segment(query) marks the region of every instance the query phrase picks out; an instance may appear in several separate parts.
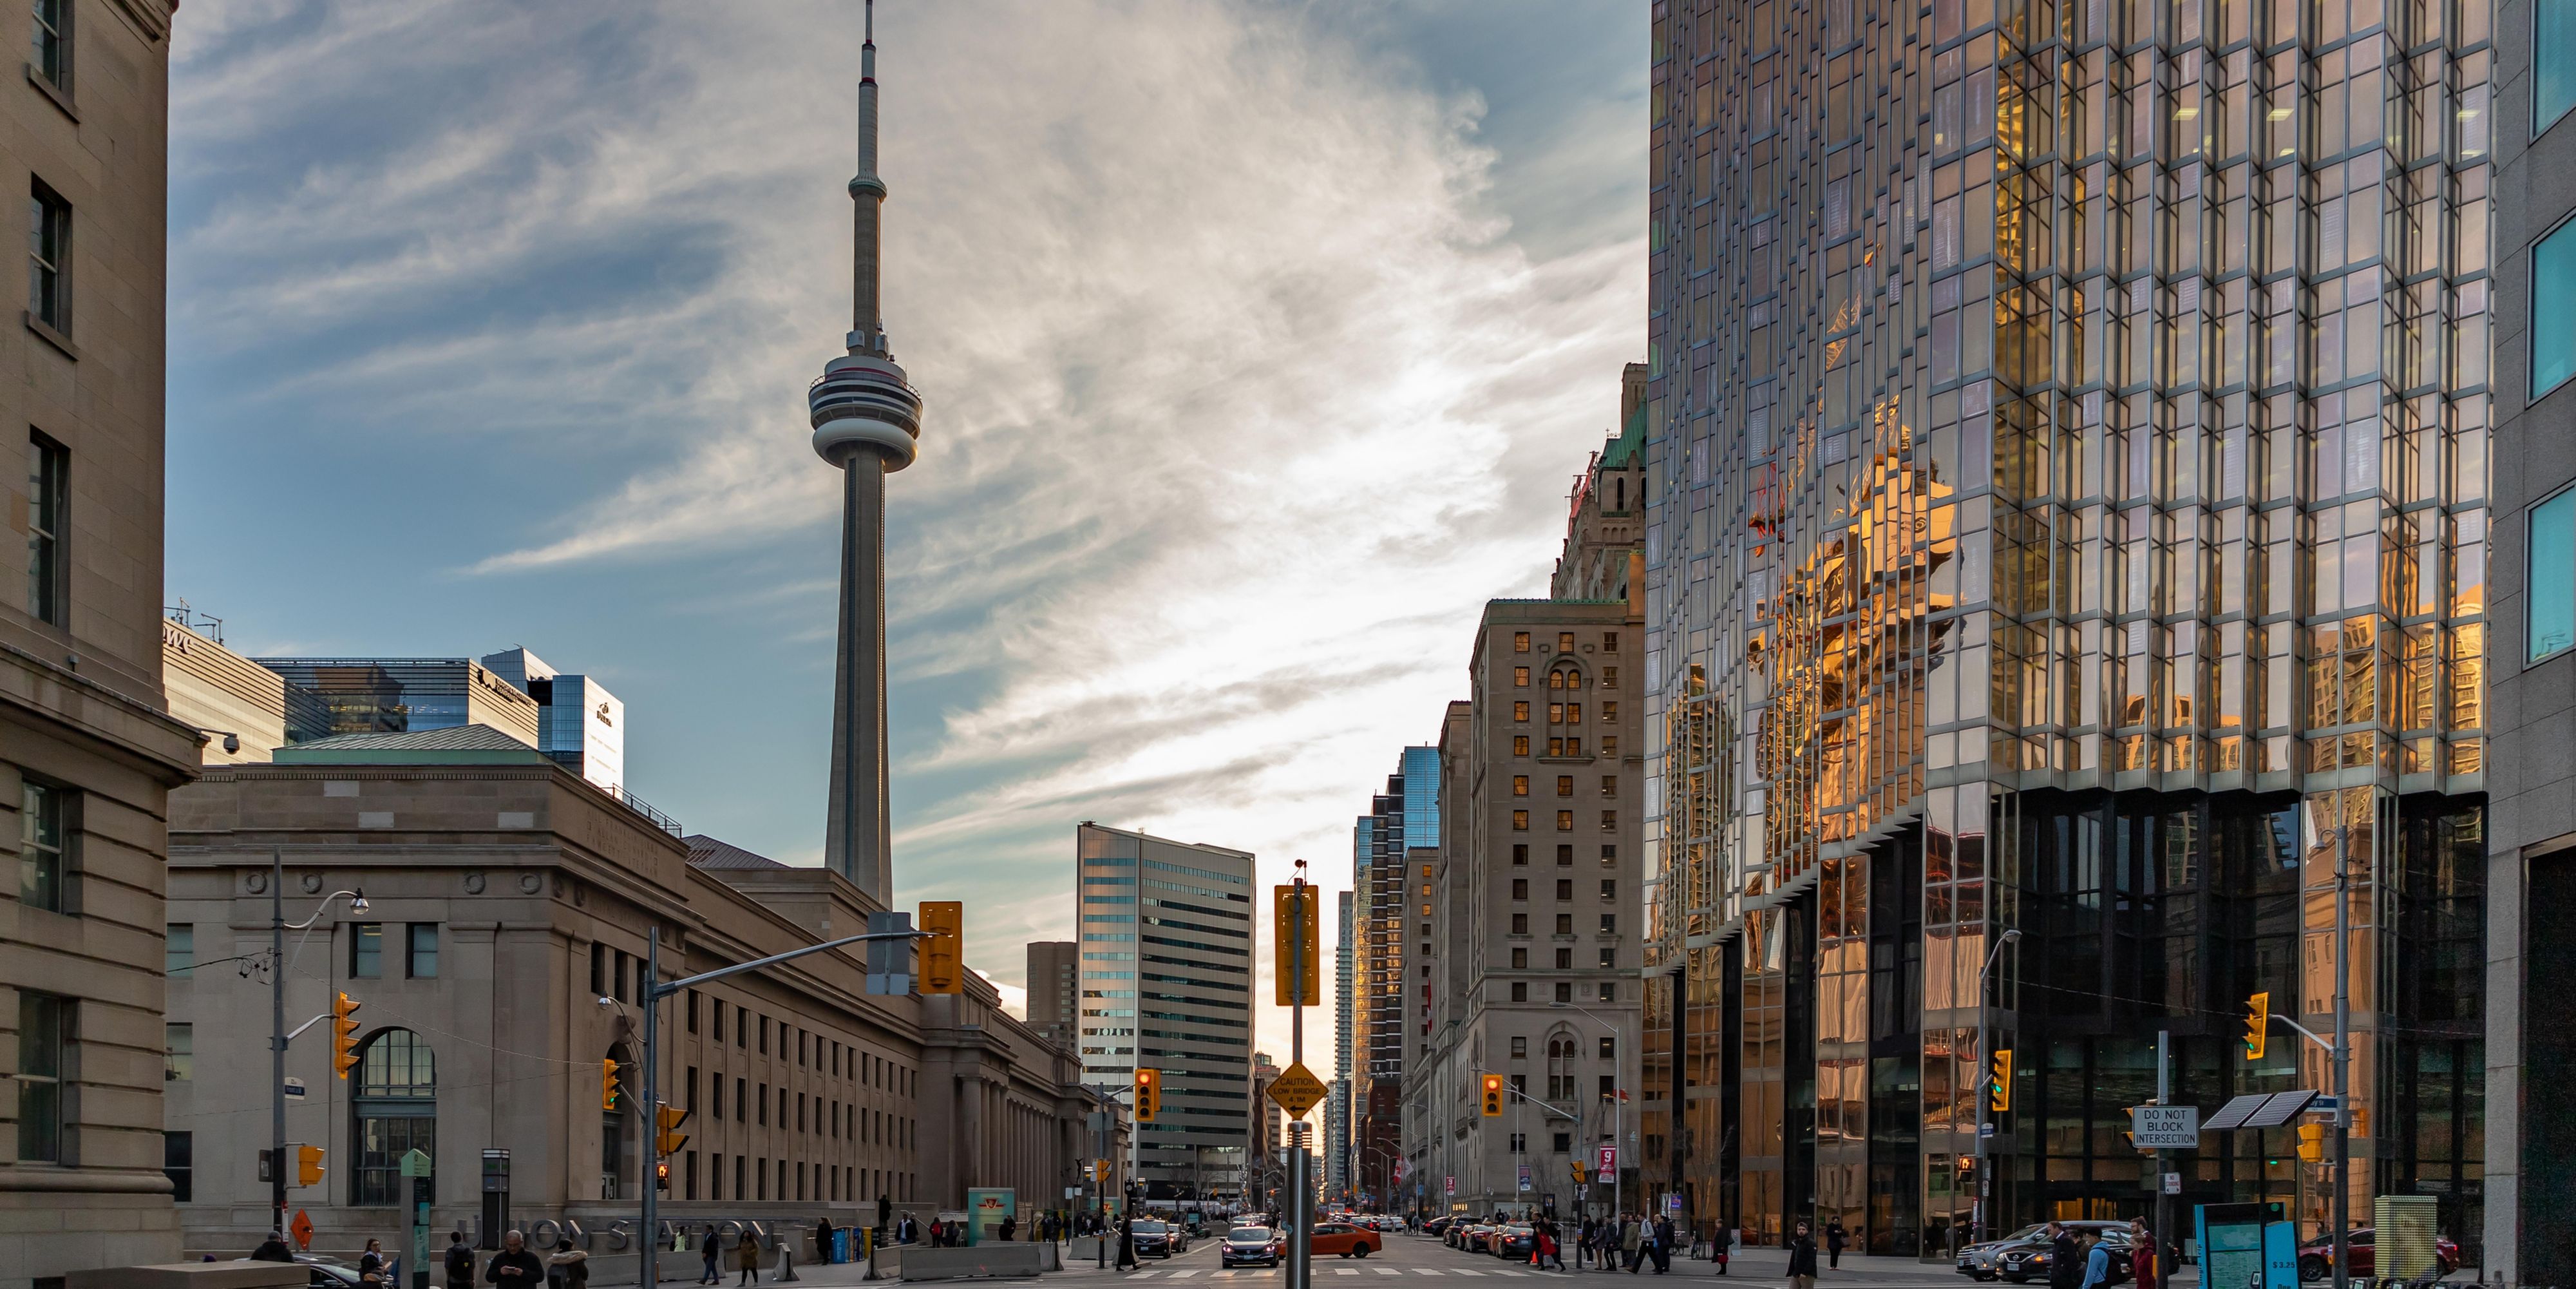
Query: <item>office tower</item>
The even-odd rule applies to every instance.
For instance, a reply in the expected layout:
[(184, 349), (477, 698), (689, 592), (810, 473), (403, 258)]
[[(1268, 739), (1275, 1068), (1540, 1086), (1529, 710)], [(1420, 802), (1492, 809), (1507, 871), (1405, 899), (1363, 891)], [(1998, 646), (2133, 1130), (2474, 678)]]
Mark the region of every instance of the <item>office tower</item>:
[[(2381, 1192), (2438, 1195), (2446, 1232), (2481, 1230), (2477, 865), (2485, 828), (2489, 7), (2076, 2), (1780, 5), (1658, 0), (1653, 10), (1646, 664), (1656, 890), (1645, 1152), (1695, 1227), (1736, 1220), (1752, 1243), (1776, 1243), (1795, 1215), (1837, 1218), (1873, 1253), (1920, 1254), (2059, 1212), (2140, 1212), (2144, 1192), (2125, 1110), (2152, 1091), (2155, 1035), (2170, 1032), (2184, 1088), (2205, 1107), (2242, 1093), (2329, 1086), (2329, 1070), (2285, 1027), (2253, 1058), (2238, 1039), (2249, 994), (2316, 1031), (2332, 1025), (2337, 871), (2355, 877), (2356, 1130), (2350, 1213)], [(2332, 1214), (2314, 1171), (2272, 1166), (2295, 1145), (2286, 1128), (2213, 1134), (2178, 1164), (2179, 1203), (2281, 1200), (2311, 1233)], [(2437, 1106), (2447, 1130), (2398, 1136)], [(1984, 1073), (2009, 1052), (1999, 1096)]]
[(1148, 1200), (1206, 1199), (1242, 1187), (1245, 1141), (1254, 1126), (1246, 1085), (1250, 1076), (1253, 926), (1266, 901), (1255, 898), (1253, 854), (1083, 822), (1077, 829), (1081, 969), (1080, 1052), (1087, 1084), (1126, 1089), (1140, 1066), (1162, 1071), (1163, 1109), (1155, 1122), (1138, 1124), (1124, 1176), (1142, 1182)]
[(1407, 1018), (1419, 1021), (1419, 972), (1408, 974), (1409, 946), (1431, 930), (1427, 919), (1414, 911), (1413, 871), (1428, 866), (1436, 855), (1439, 831), (1439, 765), (1436, 747), (1405, 747), (1382, 792), (1372, 797), (1371, 812), (1355, 823), (1355, 917), (1359, 919), (1354, 1027), (1353, 1134), (1357, 1188), (1366, 1203), (1385, 1208), (1396, 1207), (1395, 1162), (1403, 1148), (1400, 1133), (1404, 1073), (1409, 1042), (1418, 1045), (1420, 1034), (1408, 1032)]
[(534, 699), (539, 706), (537, 748), (611, 794), (624, 788), (625, 713), (623, 703), (593, 676), (557, 672), (521, 646), (483, 657), (480, 664)]
[(543, 706), (517, 685), (472, 658), (308, 658), (264, 657), (251, 660), (284, 679), (287, 686), (313, 695), (327, 716), (327, 734), (398, 733), (487, 725), (533, 748), (541, 746)]
[(887, 191), (877, 172), (878, 93), (870, 0), (858, 98), (858, 162), (849, 190), (854, 203), (853, 322), (845, 356), (831, 360), (808, 391), (814, 450), (842, 474), (844, 516), (825, 861), (883, 904), (892, 899), (887, 765), (884, 570), (884, 477), (909, 465), (915, 457), (922, 402), (891, 355), (880, 306), (881, 207)]
[(1332, 1074), (1326, 1096), (1323, 1161), (1325, 1186), (1329, 1195), (1347, 1198), (1351, 1181), (1351, 1092), (1356, 974), (1356, 892), (1336, 891), (1337, 927), (1334, 994), (1335, 1031)]
[[(1451, 704), (1437, 751), (1447, 795), (1432, 864), (1416, 873), (1431, 931), (1423, 938), (1424, 1048), (1407, 1066), (1404, 1147), (1425, 1209), (1608, 1215), (1620, 1194), (1612, 1177), (1587, 1186), (1572, 1180), (1576, 1162), (1590, 1174), (1606, 1144), (1624, 1149), (1638, 1062), (1641, 746), (1638, 738), (1643, 577), (1637, 520), (1643, 482), (1641, 421), (1634, 413), (1639, 371), (1622, 382), (1627, 424), (1595, 453), (1573, 485), (1565, 544), (1552, 579), (1556, 598), (1489, 601), (1468, 662), (1469, 700)], [(1486, 1073), (1504, 1075), (1509, 1089), (1502, 1116), (1483, 1116), (1477, 1082)]]
[(0, 1016), (8, 1017), (10, 1183), (0, 1196), (0, 1278), (58, 1284), (68, 1271), (175, 1261), (181, 1240), (163, 1169), (184, 1200), (194, 1169), (189, 1138), (163, 1133), (163, 1071), (149, 1057), (163, 1023), (164, 982), (150, 949), (164, 929), (167, 795), (198, 773), (200, 732), (165, 714), (160, 632), (164, 564), (167, 163), (172, 0), (123, 4), (82, 4), (76, 45), (70, 3), (41, 3), (19, 11), (25, 85), (11, 96), (0, 149), (22, 194), (22, 327), (5, 329), (9, 378), (0, 394), (22, 469), (10, 497), (11, 523), (25, 545), (18, 599), (0, 596), (0, 675), (11, 699), (0, 713), (0, 798), (16, 815), (0, 831), (14, 841), (16, 882)]
[(1076, 941), (1036, 941), (1027, 945), (1026, 986), (1028, 1024), (1033, 1028), (1068, 1047), (1076, 1045), (1078, 1010), (1076, 1005), (1079, 971)]
[(2555, 1075), (2576, 1066), (2576, 1037), (2553, 1001), (2576, 993), (2576, 817), (2569, 812), (2569, 680), (2576, 675), (2576, 380), (2576, 190), (2576, 127), (2566, 124), (2576, 106), (2576, 9), (2560, 0), (2506, 0), (2497, 6), (2493, 110), (2496, 181), (2494, 562), (2496, 616), (2488, 731), (2493, 744), (2488, 883), (2487, 1106), (2483, 1274), (2520, 1282), (2576, 1281), (2576, 1215), (2561, 1197), (2576, 1193), (2576, 1082)]
[(1271, 1180), (1255, 1190), (1264, 1191), (1273, 1186), (1283, 1188), (1280, 1195), (1257, 1194), (1257, 1202), (1285, 1205), (1286, 1153), (1285, 1116), (1281, 1109), (1265, 1095), (1267, 1088), (1281, 1076), (1282, 1068), (1268, 1053), (1255, 1053), (1247, 1086), (1252, 1111), (1245, 1144), (1247, 1160), (1255, 1177), (1269, 1173)]

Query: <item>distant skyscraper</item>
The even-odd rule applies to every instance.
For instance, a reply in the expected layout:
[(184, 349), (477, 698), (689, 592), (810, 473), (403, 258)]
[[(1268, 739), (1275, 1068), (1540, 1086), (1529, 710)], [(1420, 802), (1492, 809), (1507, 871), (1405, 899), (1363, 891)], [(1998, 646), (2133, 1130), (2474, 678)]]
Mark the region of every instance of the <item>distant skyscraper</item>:
[(1040, 941), (1027, 945), (1027, 1016), (1030, 1026), (1071, 1047), (1077, 1030), (1078, 942)]
[(1407, 1020), (1422, 1017), (1420, 980), (1408, 994), (1409, 937), (1429, 935), (1429, 922), (1411, 913), (1408, 862), (1431, 863), (1439, 845), (1440, 766), (1435, 746), (1403, 748), (1397, 768), (1354, 829), (1356, 952), (1351, 1126), (1356, 1188), (1379, 1206), (1392, 1206), (1395, 1189), (1393, 1165), (1399, 1151), (1403, 1077), (1409, 1042), (1418, 1046), (1420, 1033), (1409, 1032)]
[(1325, 1182), (1330, 1193), (1343, 1194), (1351, 1182), (1351, 1089), (1356, 966), (1356, 892), (1337, 892), (1338, 932), (1335, 954), (1334, 1010), (1335, 1014), (1334, 1063), (1325, 1105), (1324, 1154)]
[[(1142, 1182), (1152, 1200), (1212, 1197), (1241, 1187), (1247, 1138), (1255, 1126), (1250, 1104), (1253, 924), (1257, 914), (1253, 854), (1085, 823), (1077, 831), (1080, 948), (1080, 1052), (1086, 1083), (1126, 1089), (1139, 1066), (1162, 1071), (1164, 1107), (1155, 1123), (1138, 1124), (1126, 1175)], [(1140, 968), (1152, 982), (1150, 1008), (1140, 1008)]]
[(591, 676), (557, 672), (524, 648), (516, 647), (481, 658), (481, 665), (520, 689), (540, 705), (538, 749), (593, 783), (614, 793), (624, 790), (624, 765), (625, 713), (622, 701)]
[(814, 450), (843, 474), (844, 523), (832, 748), (827, 812), (826, 863), (883, 903), (891, 897), (890, 835), (887, 766), (884, 570), (884, 479), (914, 461), (922, 402), (891, 355), (880, 306), (881, 207), (887, 192), (877, 173), (877, 95), (871, 0), (858, 95), (858, 164), (848, 188), (854, 202), (854, 309), (846, 356), (834, 359), (808, 391)]

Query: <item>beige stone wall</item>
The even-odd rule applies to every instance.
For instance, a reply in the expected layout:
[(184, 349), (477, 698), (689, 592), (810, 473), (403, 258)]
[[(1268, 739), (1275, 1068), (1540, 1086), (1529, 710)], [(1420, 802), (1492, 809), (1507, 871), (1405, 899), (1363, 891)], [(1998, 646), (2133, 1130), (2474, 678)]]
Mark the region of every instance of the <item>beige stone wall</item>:
[[(25, 783), (49, 784), (65, 804), (64, 895), (60, 912), (31, 906), (11, 881), (0, 901), (0, 1073), (21, 1071), (21, 1006), (31, 992), (60, 998), (72, 1018), (64, 1058), (60, 1161), (23, 1160), (18, 1096), (0, 1096), (0, 1289), (16, 1289), (86, 1268), (172, 1261), (180, 1244), (162, 1161), (163, 951), (167, 792), (197, 764), (194, 733), (163, 714), (160, 623), (164, 484), (163, 376), (168, 0), (75, 0), (70, 91), (51, 93), (27, 77), (13, 78), (0, 113), (0, 179), (15, 195), (17, 245), (25, 245), (28, 192), (40, 181), (71, 205), (69, 332), (47, 335), (25, 322), (0, 329), (0, 455), (15, 549), (26, 550), (30, 431), (42, 433), (68, 451), (65, 612), (59, 625), (32, 617), (23, 554), (0, 588), (0, 871), (18, 870)], [(11, 276), (13, 299), (27, 299), (23, 276)]]

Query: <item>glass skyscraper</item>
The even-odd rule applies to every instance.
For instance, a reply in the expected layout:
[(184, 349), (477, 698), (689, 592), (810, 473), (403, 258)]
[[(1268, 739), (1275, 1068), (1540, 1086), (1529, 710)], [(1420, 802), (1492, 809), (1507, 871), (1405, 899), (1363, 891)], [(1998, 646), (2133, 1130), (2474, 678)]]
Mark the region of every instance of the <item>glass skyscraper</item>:
[(1164, 1095), (1156, 1122), (1137, 1125), (1122, 1178), (1142, 1183), (1147, 1201), (1182, 1201), (1239, 1194), (1244, 1182), (1245, 1144), (1253, 1126), (1250, 1110), (1254, 856), (1246, 852), (1172, 841), (1086, 822), (1078, 826), (1080, 989), (1079, 1037), (1084, 1083), (1117, 1091), (1129, 1088), (1138, 1067), (1160, 1070)]
[[(1700, 1227), (1726, 1222), (1769, 1244), (1799, 1217), (1837, 1218), (1872, 1252), (1927, 1255), (1981, 1225), (2146, 1213), (2153, 1162), (2128, 1148), (2126, 1109), (2154, 1093), (2157, 1032), (2172, 1033), (2176, 1098), (2210, 1109), (2245, 1091), (2332, 1087), (2318, 1051), (2278, 1026), (2260, 1060), (2237, 1042), (2249, 994), (2314, 1030), (2330, 1028), (2337, 961), (2331, 898), (2339, 862), (2352, 874), (2353, 1214), (2381, 1191), (2439, 1196), (2445, 1232), (2474, 1247), (2480, 1228), (2485, 658), (2489, 6), (2341, 1), (1654, 0), (1646, 647), (1651, 927), (1643, 1162)], [(2324, 1170), (2299, 1163), (2289, 1129), (2210, 1134), (2179, 1163), (2183, 1203), (2280, 1199), (2313, 1231), (2327, 1214)], [(2008, 1051), (2008, 1109), (1989, 1113), (1983, 1070)]]

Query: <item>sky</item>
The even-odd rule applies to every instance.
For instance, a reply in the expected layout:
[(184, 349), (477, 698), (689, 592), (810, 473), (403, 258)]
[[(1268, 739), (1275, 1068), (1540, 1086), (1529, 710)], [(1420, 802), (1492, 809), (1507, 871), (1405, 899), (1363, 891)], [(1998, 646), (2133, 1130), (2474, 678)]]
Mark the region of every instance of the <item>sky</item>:
[[(1544, 594), (1572, 478), (1614, 426), (1620, 365), (1645, 357), (1646, 5), (1637, 1), (885, 0), (878, 11), (888, 333), (926, 404), (918, 463), (887, 481), (895, 900), (965, 900), (968, 961), (1020, 999), (1026, 941), (1073, 936), (1073, 827), (1084, 819), (1256, 852), (1265, 885), (1303, 859), (1327, 891), (1350, 887), (1350, 828), (1407, 744), (1432, 741), (1488, 597)], [(171, 117), (169, 594), (216, 618), (241, 653), (457, 657), (524, 645), (558, 669), (593, 674), (626, 702), (628, 787), (688, 827), (797, 865), (820, 863), (837, 589), (838, 487), (810, 447), (803, 393), (848, 329), (858, 3), (491, 5), (428, 0), (190, 0), (175, 27)], [(1256, 1044), (1286, 1051), (1262, 962)]]

